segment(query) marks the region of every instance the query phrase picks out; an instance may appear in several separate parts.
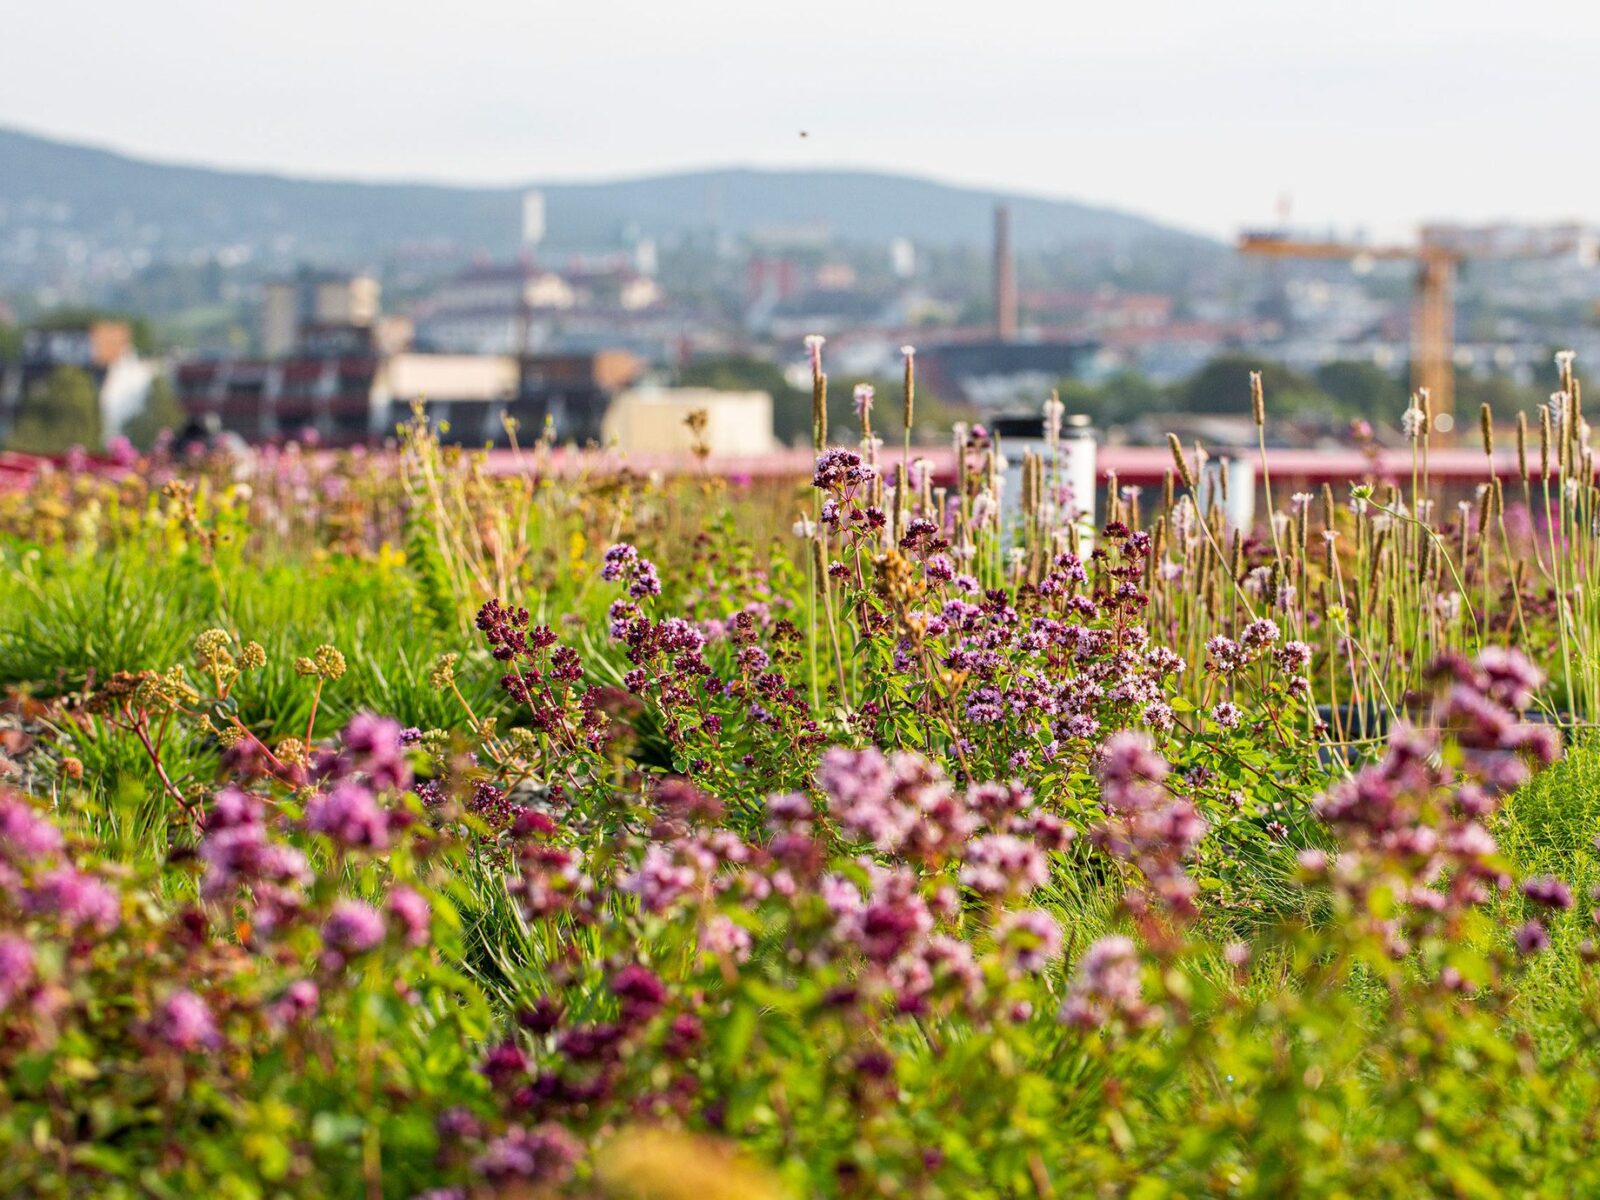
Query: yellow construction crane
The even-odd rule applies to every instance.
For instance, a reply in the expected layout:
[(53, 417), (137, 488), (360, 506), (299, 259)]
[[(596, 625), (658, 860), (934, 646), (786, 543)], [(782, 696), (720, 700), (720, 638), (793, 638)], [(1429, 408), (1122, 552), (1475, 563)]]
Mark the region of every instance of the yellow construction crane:
[(1452, 415), (1440, 431), (1447, 432), (1454, 423), (1454, 288), (1458, 264), (1465, 259), (1521, 259), (1573, 254), (1592, 262), (1596, 252), (1595, 236), (1574, 223), (1534, 229), (1524, 227), (1431, 225), (1423, 228), (1416, 246), (1372, 245), (1331, 240), (1298, 239), (1275, 233), (1244, 233), (1238, 243), (1243, 253), (1267, 257), (1358, 261), (1413, 261), (1418, 266), (1411, 320), (1411, 381), (1413, 390), (1428, 389), (1433, 416)]

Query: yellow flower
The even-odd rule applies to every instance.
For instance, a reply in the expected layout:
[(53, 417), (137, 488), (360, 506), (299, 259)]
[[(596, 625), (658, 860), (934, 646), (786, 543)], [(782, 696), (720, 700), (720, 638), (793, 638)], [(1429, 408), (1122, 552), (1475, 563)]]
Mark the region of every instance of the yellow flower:
[(596, 1173), (606, 1195), (631, 1200), (784, 1200), (788, 1193), (773, 1176), (729, 1145), (706, 1138), (654, 1128), (623, 1129), (596, 1157)]

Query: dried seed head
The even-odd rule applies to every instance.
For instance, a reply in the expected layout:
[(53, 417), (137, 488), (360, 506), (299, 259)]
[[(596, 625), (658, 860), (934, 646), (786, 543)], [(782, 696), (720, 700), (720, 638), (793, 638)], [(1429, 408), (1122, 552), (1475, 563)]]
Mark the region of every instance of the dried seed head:
[(1193, 473), (1184, 455), (1181, 443), (1176, 434), (1168, 433), (1168, 440), (1169, 447), (1179, 476), (1190, 490), (1194, 491), (1196, 486)]
[(915, 371), (914, 366), (915, 348), (908, 344), (900, 347), (904, 360), (903, 389), (903, 423), (908, 434), (914, 425)]
[(1541, 433), (1540, 450), (1541, 476), (1543, 480), (1548, 481), (1550, 477), (1550, 445), (1552, 437), (1551, 414), (1548, 406), (1541, 406), (1540, 411)]
[(325, 644), (316, 649), (312, 657), (316, 674), (329, 681), (334, 681), (342, 677), (346, 669), (346, 661), (341, 652), (331, 645)]
[(232, 639), (227, 632), (219, 628), (213, 628), (205, 631), (196, 637), (193, 648), (196, 659), (201, 665), (209, 668), (215, 665), (230, 665), (232, 661), (231, 649)]
[(1517, 416), (1516, 433), (1516, 439), (1518, 466), (1519, 475), (1525, 484), (1529, 478), (1527, 455), (1527, 425), (1526, 414), (1519, 411)]
[(1252, 414), (1255, 425), (1259, 429), (1263, 429), (1265, 419), (1264, 396), (1261, 371), (1252, 371), (1249, 376), (1251, 396)]
[(812, 406), (814, 445), (815, 450), (819, 453), (827, 447), (827, 375), (819, 371), (814, 374)]
[(1481, 404), (1480, 411), (1480, 429), (1485, 455), (1492, 458), (1494, 451), (1493, 424), (1492, 412), (1489, 404), (1486, 402)]
[(441, 654), (436, 661), (430, 673), (429, 678), (430, 685), (437, 690), (444, 690), (450, 687), (455, 681), (455, 666), (459, 659), (459, 655), (453, 652)]

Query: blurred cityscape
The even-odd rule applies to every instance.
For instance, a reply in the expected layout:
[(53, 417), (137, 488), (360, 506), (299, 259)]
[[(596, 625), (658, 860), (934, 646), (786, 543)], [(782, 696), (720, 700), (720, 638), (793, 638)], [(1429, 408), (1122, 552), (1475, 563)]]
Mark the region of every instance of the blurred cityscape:
[[(622, 184), (479, 190), (321, 183), (163, 166), (0, 130), (0, 437), (8, 447), (49, 453), (126, 436), (143, 445), (164, 428), (192, 436), (350, 444), (380, 441), (420, 402), (464, 445), (506, 444), (509, 423), (522, 438), (656, 450), (688, 448), (684, 414), (705, 409), (712, 453), (756, 456), (809, 439), (811, 395), (803, 338), (825, 334), (836, 431), (852, 428), (851, 387), (870, 381), (887, 401), (898, 395), (903, 345), (917, 347), (919, 438), (941, 438), (951, 423), (1035, 414), (1053, 390), (1111, 442), (1152, 443), (1172, 428), (1223, 446), (1253, 442), (1247, 372), (1262, 369), (1279, 445), (1346, 445), (1351, 421), (1369, 421), (1379, 442), (1396, 442), (1411, 390), (1429, 387), (1443, 434), (1454, 412), (1508, 414), (1548, 398), (1555, 350), (1600, 359), (1600, 277), (1594, 232), (1585, 226), (1425, 226), (1407, 243), (1374, 242), (1357, 231), (1297, 230), (1286, 201), (1276, 226), (1218, 242), (1124, 214), (862, 173), (705, 172)], [(881, 403), (877, 432), (898, 438), (898, 405)]]

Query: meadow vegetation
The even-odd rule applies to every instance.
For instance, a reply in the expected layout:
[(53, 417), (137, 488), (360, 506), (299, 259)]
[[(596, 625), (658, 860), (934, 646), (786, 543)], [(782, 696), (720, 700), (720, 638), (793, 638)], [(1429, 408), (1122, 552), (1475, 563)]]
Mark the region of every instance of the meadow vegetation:
[[(1045, 449), (1015, 461), (982, 426), (956, 426), (957, 471), (943, 478), (913, 454), (914, 355), (900, 387), (854, 392), (861, 445), (830, 445), (821, 339), (813, 343), (816, 472), (807, 480), (739, 484), (696, 471), (661, 480), (614, 466), (557, 473), (542, 443), (501, 476), (415, 420), (390, 449), (325, 456), (286, 446), (241, 457), (131, 454), (113, 471), (68, 463), (0, 503), (0, 1072), (0, 1187), (7, 1195), (838, 1197), (1581, 1195), (1599, 1190), (1595, 889), (1600, 886), (1600, 747), (1585, 732), (1600, 706), (1599, 498), (1578, 380), (1563, 357), (1557, 395), (1517, 428), (1518, 471), (1448, 503), (1430, 477), (1427, 396), (1405, 411), (1413, 474), (1269, 500), (1259, 529), (1229, 529), (1203, 450), (1179, 445), (1161, 495), (1119, 489), (1091, 527), (1059, 477), (1060, 402), (1045, 405)], [(875, 416), (892, 402), (903, 445), (874, 438)], [(1001, 504), (1006, 469), (1024, 475), (1015, 512)]]

